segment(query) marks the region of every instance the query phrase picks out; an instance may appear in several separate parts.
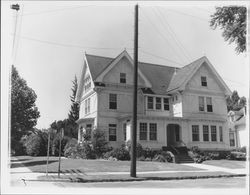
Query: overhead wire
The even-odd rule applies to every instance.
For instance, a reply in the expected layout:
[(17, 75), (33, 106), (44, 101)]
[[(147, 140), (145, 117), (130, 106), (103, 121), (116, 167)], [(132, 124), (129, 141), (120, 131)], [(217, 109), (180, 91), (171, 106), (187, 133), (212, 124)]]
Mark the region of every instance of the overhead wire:
[(165, 27), (166, 31), (167, 29), (170, 35), (176, 43), (176, 44), (182, 52), (185, 57), (188, 61), (191, 61), (191, 58), (187, 51), (184, 47), (183, 45), (178, 39), (176, 34), (168, 23), (165, 17), (164, 16), (157, 7), (155, 8), (159, 11), (157, 13), (154, 9), (153, 11), (155, 14), (156, 15), (159, 17), (159, 21), (161, 22), (163, 27)]
[[(21, 39), (24, 39), (38, 42), (43, 43), (54, 45), (66, 47), (80, 48), (91, 49), (104, 49), (102, 50), (108, 49), (113, 50), (120, 49), (122, 48), (110, 47), (96, 47), (84, 46), (71, 44), (63, 43), (56, 42), (44, 40), (33, 38), (25, 36), (20, 36)], [(127, 48), (125, 49), (129, 49), (131, 48)]]
[(47, 13), (49, 13), (61, 11), (65, 11), (70, 10), (83, 8), (88, 7), (94, 6), (92, 5), (87, 5), (85, 6), (70, 7), (69, 7), (58, 9), (49, 10), (38, 12), (24, 13), (23, 16), (36, 15)]
[[(140, 12), (143, 13), (143, 14), (151, 24), (154, 28), (152, 29), (156, 29), (155, 30), (158, 34), (159, 35), (171, 46), (171, 44), (161, 31), (159, 31), (158, 27), (155, 25), (147, 15), (145, 11)], [(174, 47), (171, 47), (177, 55), (179, 55), (176, 51)]]

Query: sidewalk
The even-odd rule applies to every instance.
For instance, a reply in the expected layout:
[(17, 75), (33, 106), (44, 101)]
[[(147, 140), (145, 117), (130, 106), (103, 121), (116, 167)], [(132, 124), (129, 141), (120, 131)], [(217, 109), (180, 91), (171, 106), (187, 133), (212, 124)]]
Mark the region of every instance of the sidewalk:
[(189, 179), (210, 178), (246, 176), (246, 169), (231, 169), (214, 166), (210, 165), (191, 163), (183, 164), (184, 165), (193, 167), (198, 169), (196, 170), (174, 171), (153, 171), (137, 172), (137, 178), (130, 177), (130, 172), (85, 172), (65, 173), (61, 173), (59, 179), (57, 174), (53, 173), (49, 173), (47, 178), (46, 173), (35, 173), (26, 167), (23, 166), (21, 161), (20, 163), (17, 158), (15, 163), (17, 163), (22, 167), (15, 168), (11, 168), (11, 174), (12, 184), (17, 185), (26, 185), (25, 181), (30, 181), (53, 182), (85, 182), (83, 183), (92, 182), (105, 182), (128, 181), (134, 181), (157, 180), (170, 180)]

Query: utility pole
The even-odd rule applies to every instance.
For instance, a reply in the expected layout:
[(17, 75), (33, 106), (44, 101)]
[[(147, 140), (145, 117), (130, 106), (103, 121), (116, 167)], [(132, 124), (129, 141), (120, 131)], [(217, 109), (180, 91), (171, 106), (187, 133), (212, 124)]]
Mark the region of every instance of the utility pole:
[(133, 100), (133, 120), (132, 118), (133, 123), (131, 135), (132, 135), (131, 155), (131, 165), (130, 176), (132, 177), (136, 177), (136, 159), (137, 133), (137, 94), (138, 76), (138, 3), (135, 7), (135, 23), (134, 42), (134, 81)]
[(60, 178), (60, 174), (61, 160), (61, 144), (62, 140), (63, 128), (60, 128), (60, 132), (59, 143), (59, 157), (58, 172), (58, 178)]
[(46, 172), (46, 176), (48, 176), (48, 168), (49, 156), (50, 142), (50, 135), (51, 133), (49, 128), (48, 133), (48, 142), (47, 155), (47, 159)]
[(13, 52), (12, 50), (12, 56), (14, 52), (15, 42), (16, 34), (17, 22), (18, 16), (18, 12), (20, 8), (19, 4), (12, 4), (10, 7), (11, 9), (16, 10), (16, 16), (14, 30), (13, 46), (12, 48)]

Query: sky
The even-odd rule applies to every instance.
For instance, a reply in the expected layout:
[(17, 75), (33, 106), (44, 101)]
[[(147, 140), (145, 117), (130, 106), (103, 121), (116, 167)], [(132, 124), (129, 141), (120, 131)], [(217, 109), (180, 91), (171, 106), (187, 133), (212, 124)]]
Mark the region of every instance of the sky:
[[(135, 2), (89, 2), (79, 1), (73, 2), (61, 1), (27, 1), (13, 2), (2, 2), (5, 16), (8, 22), (7, 26), (10, 30), (7, 35), (9, 40), (8, 49), (12, 49), (13, 35), (16, 18), (16, 11), (10, 9), (10, 4), (19, 3), (21, 8), (18, 14), (16, 26), (16, 35), (12, 60), (20, 75), (37, 94), (37, 99), (36, 103), (41, 115), (37, 123), (37, 128), (48, 128), (53, 121), (65, 119), (69, 113), (72, 82), (75, 76), (79, 79), (83, 64), (84, 53), (112, 57), (117, 57), (125, 48), (133, 58), (134, 20), (134, 8)], [(248, 96), (249, 60), (247, 54), (235, 54), (235, 45), (225, 42), (220, 29), (212, 30), (209, 25), (210, 16), (215, 10), (215, 6), (227, 5), (216, 2), (189, 2), (139, 2), (139, 61), (147, 62), (171, 66), (182, 67), (205, 55), (232, 91), (237, 90), (240, 96)], [(6, 66), (9, 71), (11, 66)]]

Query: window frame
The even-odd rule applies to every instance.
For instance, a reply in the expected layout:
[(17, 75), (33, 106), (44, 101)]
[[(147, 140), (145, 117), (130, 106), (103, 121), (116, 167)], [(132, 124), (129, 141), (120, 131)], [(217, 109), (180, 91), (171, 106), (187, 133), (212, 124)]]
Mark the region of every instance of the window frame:
[[(204, 125), (201, 127), (203, 127), (202, 131), (203, 129), (203, 142), (209, 142), (209, 125)], [(205, 127), (208, 129), (203, 128)], [(208, 132), (205, 132), (206, 131)], [(205, 137), (205, 135), (206, 135), (206, 136)], [(205, 139), (206, 138), (208, 139)]]
[[(199, 125), (192, 125), (192, 141), (194, 142), (198, 141), (196, 142), (200, 141), (199, 134), (200, 134), (199, 129)], [(195, 134), (197, 136), (197, 140), (194, 139), (195, 137), (194, 138)], [(197, 129), (194, 128), (197, 127)], [(194, 131), (198, 130), (197, 131), (197, 132)]]
[(157, 141), (157, 123), (149, 123), (149, 140), (152, 141)]
[[(235, 136), (234, 132), (229, 132), (229, 139), (230, 147), (235, 147)], [(232, 134), (232, 138), (231, 136)]]
[(123, 123), (123, 131), (124, 141), (128, 140), (127, 139), (127, 124), (125, 123)]
[[(109, 141), (117, 141), (117, 124), (109, 124)], [(116, 133), (111, 133), (113, 131)]]
[(222, 142), (223, 142), (223, 127), (221, 126), (219, 126), (219, 141)]
[[(169, 111), (170, 107), (169, 100), (169, 98), (163, 98), (163, 106), (165, 111)], [(166, 100), (166, 101), (165, 102), (165, 100)]]
[(201, 86), (203, 87), (207, 87), (207, 77), (205, 76), (201, 76)]
[(145, 141), (149, 140), (147, 138), (147, 133), (148, 129), (147, 125), (148, 127), (147, 123), (143, 122), (140, 123), (139, 136), (139, 140), (141, 141)]
[(120, 83), (126, 84), (126, 73), (120, 73)]
[(109, 109), (112, 110), (117, 110), (117, 94), (110, 93), (109, 96)]
[[(212, 97), (206, 97), (206, 102), (207, 112), (213, 112), (213, 106), (212, 101)], [(211, 102), (207, 101), (210, 100), (211, 100)], [(208, 104), (208, 102), (210, 103), (212, 104)]]
[[(155, 97), (155, 109), (158, 110), (162, 110), (162, 98), (160, 97)], [(161, 100), (159, 101), (157, 103), (157, 100)], [(159, 106), (159, 107), (158, 108), (158, 106)]]
[[(210, 126), (211, 130), (211, 141), (213, 142), (217, 142), (217, 129), (216, 125), (212, 125)], [(214, 140), (214, 138), (215, 138), (215, 139)]]
[[(147, 96), (147, 109), (149, 110), (153, 110), (154, 108), (154, 97), (152, 96)], [(149, 99), (151, 99), (152, 97), (152, 102), (149, 101)], [(152, 107), (151, 109), (149, 106), (150, 104)]]
[[(205, 112), (205, 97), (201, 96), (198, 96), (199, 110), (201, 112)], [(202, 104), (203, 102), (203, 106)], [(203, 108), (203, 109), (202, 110), (202, 108)]]

